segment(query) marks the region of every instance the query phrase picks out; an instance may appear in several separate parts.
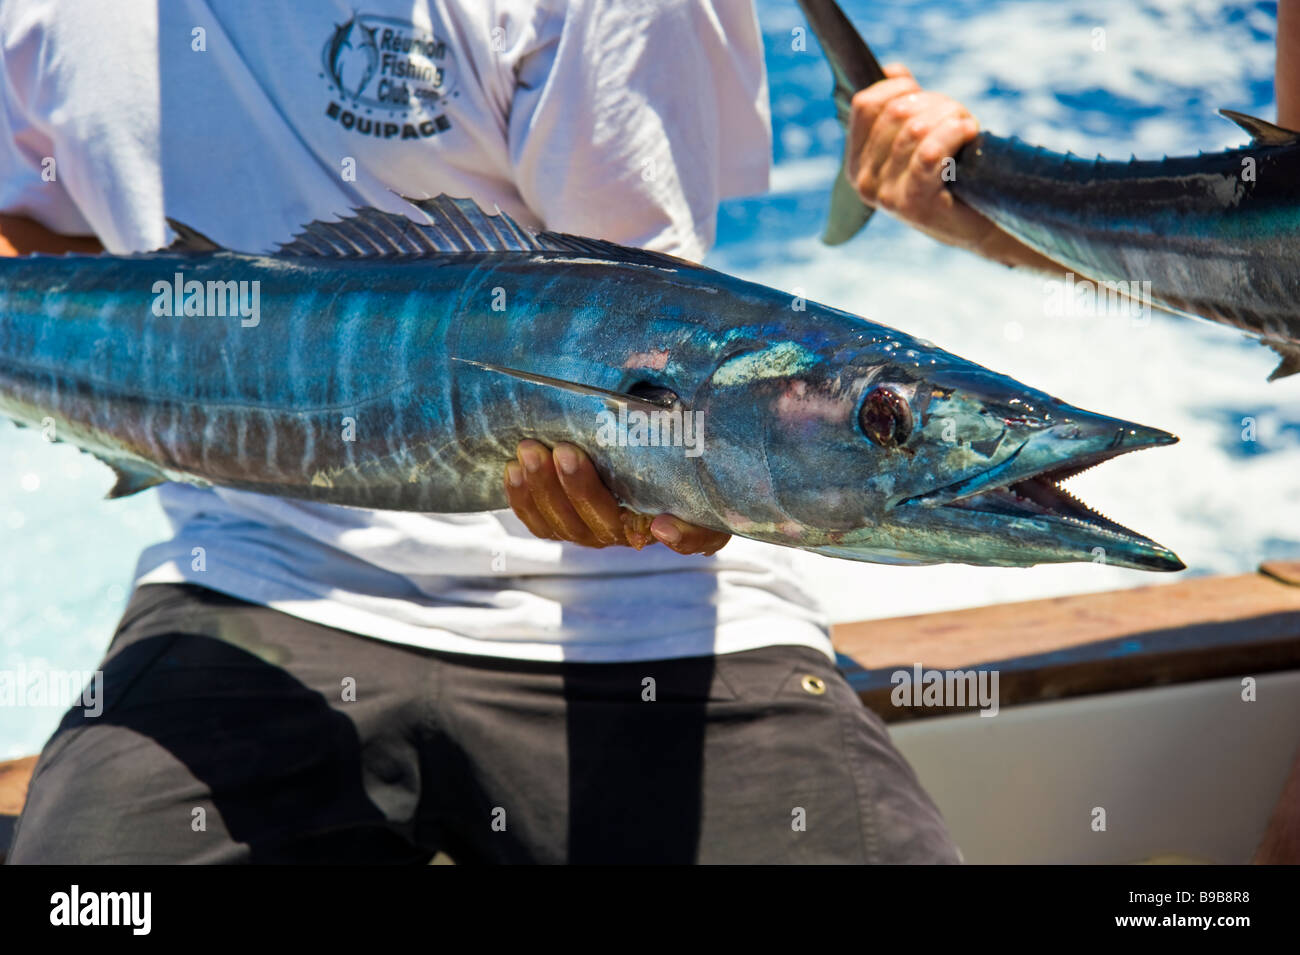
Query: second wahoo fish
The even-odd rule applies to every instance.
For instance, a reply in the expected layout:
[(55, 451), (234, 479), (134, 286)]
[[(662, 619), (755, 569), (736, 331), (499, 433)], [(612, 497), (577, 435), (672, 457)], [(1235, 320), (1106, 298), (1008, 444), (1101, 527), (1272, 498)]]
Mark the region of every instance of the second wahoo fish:
[[(959, 152), (951, 187), (954, 195), (1026, 245), (1084, 277), (1121, 290), (1149, 287), (1153, 303), (1168, 310), (1238, 328), (1273, 349), (1282, 359), (1269, 380), (1300, 372), (1300, 133), (1233, 111), (1220, 111), (1252, 135), (1250, 146), (1211, 154), (1129, 162), (1083, 159), (982, 132)], [(798, 0), (830, 63), (835, 81), (834, 95), (841, 123), (846, 123), (853, 93), (885, 78), (882, 68), (835, 0)], [(872, 214), (841, 172), (835, 184), (825, 242), (838, 245), (855, 235)]]

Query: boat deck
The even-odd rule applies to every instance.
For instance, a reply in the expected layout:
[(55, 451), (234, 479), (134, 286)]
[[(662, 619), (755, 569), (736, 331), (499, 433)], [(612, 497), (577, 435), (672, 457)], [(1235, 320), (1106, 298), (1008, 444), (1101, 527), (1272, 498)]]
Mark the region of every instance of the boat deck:
[(954, 713), (953, 708), (899, 707), (890, 704), (891, 678), (899, 669), (997, 669), (1000, 674), (999, 695), (1002, 707), (1069, 697), (1300, 668), (1300, 562), (1266, 562), (1255, 574), (1194, 578), (1175, 583), (836, 625), (832, 634), (844, 671), (867, 705), (889, 722)]

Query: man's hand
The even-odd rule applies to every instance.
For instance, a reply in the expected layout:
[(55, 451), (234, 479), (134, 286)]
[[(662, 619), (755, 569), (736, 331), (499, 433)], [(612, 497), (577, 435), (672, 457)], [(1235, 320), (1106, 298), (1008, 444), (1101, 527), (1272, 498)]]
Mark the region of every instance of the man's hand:
[(846, 174), (866, 204), (883, 209), (942, 242), (963, 248), (1008, 265), (1025, 265), (1058, 272), (1060, 267), (1028, 248), (953, 196), (943, 176), (946, 162), (978, 134), (979, 124), (964, 106), (946, 95), (923, 90), (903, 65), (892, 64), (883, 68), (888, 78), (858, 92), (853, 99), (847, 146)]
[(505, 465), (505, 487), (511, 509), (536, 537), (568, 541), (592, 547), (631, 546), (640, 549), (657, 540), (680, 554), (713, 554), (727, 543), (731, 535), (690, 524), (668, 514), (652, 518), (621, 507), (602, 482), (593, 464), (583, 451), (572, 444), (558, 444), (553, 451), (535, 440), (524, 440), (517, 447), (517, 461)]

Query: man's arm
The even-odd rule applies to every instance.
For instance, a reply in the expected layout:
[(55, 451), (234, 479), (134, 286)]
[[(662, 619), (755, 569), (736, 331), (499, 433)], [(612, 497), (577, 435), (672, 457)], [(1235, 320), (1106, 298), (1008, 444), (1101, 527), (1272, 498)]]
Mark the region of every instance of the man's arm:
[(37, 253), (56, 254), (70, 252), (92, 254), (103, 251), (101, 244), (94, 237), (67, 236), (52, 232), (33, 220), (26, 217), (0, 214), (0, 256), (9, 257)]

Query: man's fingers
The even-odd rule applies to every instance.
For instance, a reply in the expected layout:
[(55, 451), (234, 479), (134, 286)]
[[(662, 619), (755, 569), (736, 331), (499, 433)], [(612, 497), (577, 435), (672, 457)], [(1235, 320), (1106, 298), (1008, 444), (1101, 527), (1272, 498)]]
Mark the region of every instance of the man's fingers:
[(619, 515), (624, 528), (625, 539), (628, 545), (638, 550), (655, 543), (655, 539), (650, 533), (650, 526), (653, 516), (640, 513), (624, 507)]
[(897, 62), (882, 65), (882, 70), (887, 78), (897, 78), (902, 77), (911, 78), (912, 76), (909, 69), (901, 63)]
[(569, 444), (557, 444), (551, 455), (556, 466), (559, 481), (575, 511), (594, 535), (604, 544), (620, 544), (625, 540), (618, 502), (605, 486), (591, 461), (581, 449)]
[(688, 523), (670, 515), (658, 515), (650, 525), (650, 531), (655, 538), (679, 554), (713, 554), (728, 542), (730, 535)]
[(658, 540), (680, 554), (713, 554), (728, 542), (730, 535), (691, 524), (670, 515), (646, 516), (621, 507), (602, 482), (595, 466), (581, 449), (563, 442), (552, 450), (532, 439), (519, 442), (517, 460), (506, 465), (504, 474), (508, 504), (533, 535), (540, 538), (564, 540), (588, 546), (629, 545), (639, 549)]
[(947, 183), (955, 177), (955, 165), (952, 176), (944, 178), (944, 162), (953, 162), (955, 155), (978, 133), (978, 122), (962, 111), (951, 113), (935, 124), (912, 154), (907, 170), (902, 176), (904, 184), (902, 203), (923, 225), (930, 214), (946, 215), (953, 204), (951, 196), (940, 195), (946, 191)]
[(874, 174), (882, 207), (889, 209), (897, 204), (897, 188), (906, 172), (917, 149), (936, 126), (952, 115), (965, 115), (964, 107), (942, 94), (921, 91), (890, 104), (879, 124), (882, 137), (891, 129), (895, 130), (887, 144), (873, 135), (867, 146), (872, 158), (878, 165)]
[(878, 119), (888, 103), (897, 98), (919, 90), (919, 85), (909, 76), (880, 81), (854, 95), (851, 104), (849, 131), (846, 140), (847, 157), (846, 172), (851, 181), (856, 185), (862, 174), (862, 155)]
[(942, 160), (965, 144), (959, 135), (969, 117), (963, 106), (943, 97), (910, 119), (904, 126), (894, 141), (888, 161), (881, 173), (881, 205), (909, 221), (924, 221), (936, 194), (945, 187), (940, 175)]
[(979, 129), (979, 122), (962, 107), (950, 113), (942, 122), (937, 123), (917, 148), (916, 153), (918, 160), (927, 166), (934, 167), (948, 157), (952, 157), (977, 136)]
[(894, 156), (901, 151), (909, 155), (923, 136), (927, 121), (925, 115), (940, 105), (951, 101), (939, 94), (921, 90), (897, 97), (888, 103), (875, 123), (865, 146), (865, 158), (859, 170), (859, 184), (865, 180), (875, 189), (877, 197), (886, 192), (898, 170), (897, 166), (892, 164)]
[(517, 451), (518, 463), (523, 467), (526, 484), (536, 506), (555, 535), (561, 539), (592, 546), (601, 546), (600, 542), (574, 509), (558, 478), (550, 450), (537, 441), (525, 440), (519, 444)]
[(505, 466), (505, 486), (509, 507), (534, 536), (543, 539), (555, 539), (555, 535), (545, 518), (537, 508), (532, 496), (527, 487), (523, 467), (516, 460)]

